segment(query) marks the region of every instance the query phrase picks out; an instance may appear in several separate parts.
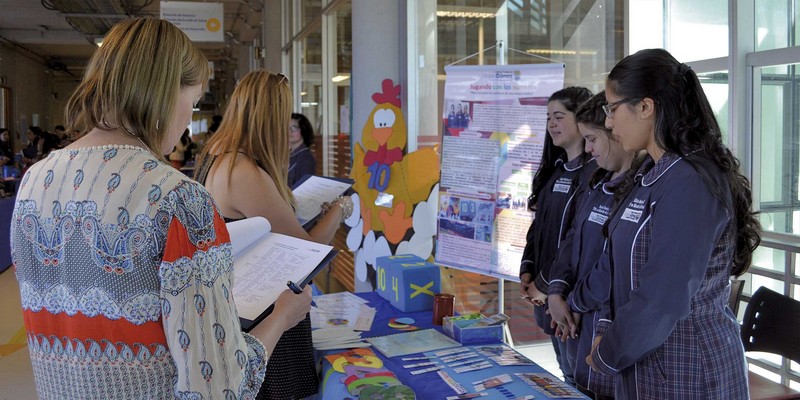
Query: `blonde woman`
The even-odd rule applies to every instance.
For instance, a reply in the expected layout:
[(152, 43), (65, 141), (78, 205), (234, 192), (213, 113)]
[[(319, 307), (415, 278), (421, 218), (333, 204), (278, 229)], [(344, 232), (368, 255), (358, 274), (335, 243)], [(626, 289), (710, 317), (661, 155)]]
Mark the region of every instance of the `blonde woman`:
[(89, 132), (63, 150), (56, 150), (30, 168), (22, 179), (11, 225), (12, 255), (19, 284), (29, 350), (38, 394), (43, 399), (90, 398), (251, 398), (263, 382), (266, 361), (283, 331), (295, 325), (307, 314), (311, 299), (310, 291), (297, 295), (288, 290), (281, 295), (271, 316), (247, 334), (242, 333), (231, 292), (232, 264), (228, 234), (207, 190), (164, 162), (161, 156), (173, 148), (191, 118), (193, 104), (200, 98), (209, 72), (206, 59), (180, 29), (163, 20), (149, 18), (125, 20), (111, 29), (91, 59), (83, 79), (68, 102), (66, 109), (67, 126)]
[[(330, 243), (342, 221), (352, 213), (353, 206), (348, 196), (341, 198), (325, 208), (325, 213), (311, 232), (306, 232), (295, 218), (294, 207), (295, 200), (287, 183), (290, 147), (287, 132), (292, 112), (292, 96), (288, 80), (285, 76), (258, 69), (245, 75), (234, 90), (218, 131), (212, 136), (198, 159), (196, 177), (213, 196), (223, 215), (228, 221), (258, 216), (264, 217), (271, 222), (272, 231), (321, 243)], [(286, 332), (276, 348), (268, 367), (266, 380), (259, 397), (272, 398), (302, 398), (316, 393), (318, 384), (310, 332), (310, 318), (306, 319), (295, 328)]]

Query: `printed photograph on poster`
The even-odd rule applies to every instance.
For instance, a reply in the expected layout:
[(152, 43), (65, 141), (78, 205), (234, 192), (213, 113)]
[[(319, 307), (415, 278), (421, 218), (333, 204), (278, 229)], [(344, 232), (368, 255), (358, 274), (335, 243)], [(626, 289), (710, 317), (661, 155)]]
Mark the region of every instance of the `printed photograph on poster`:
[(458, 131), (469, 128), (471, 117), (471, 108), (469, 103), (456, 101), (457, 102), (449, 102), (446, 108), (449, 112), (444, 120), (444, 130), (448, 130), (452, 134), (458, 134)]
[(534, 216), (526, 207), (533, 176), (541, 159), (546, 131), (546, 100), (553, 92), (563, 88), (564, 64), (538, 64), (534, 65), (479, 66), (447, 66), (442, 118), (441, 168), (436, 263), (511, 280), (518, 280), (518, 272), (527, 230)]
[(452, 236), (456, 236), (469, 239), (474, 239), (475, 233), (475, 228), (473, 224), (463, 223), (447, 219), (440, 220), (440, 233), (447, 234)]

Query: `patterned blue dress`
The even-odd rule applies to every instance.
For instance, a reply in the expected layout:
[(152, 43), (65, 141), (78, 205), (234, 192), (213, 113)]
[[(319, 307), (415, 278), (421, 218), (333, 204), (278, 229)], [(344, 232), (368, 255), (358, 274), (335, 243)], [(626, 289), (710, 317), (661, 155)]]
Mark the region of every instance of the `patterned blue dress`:
[(22, 180), (15, 206), (11, 229), (12, 256), (20, 289), (28, 342), (38, 394), (43, 399), (114, 398), (192, 398), (242, 399), (254, 397), (264, 378), (267, 355), (260, 341), (241, 332), (231, 290), (233, 279), (231, 246), (227, 230), (207, 190), (142, 148), (122, 145), (52, 151), (49, 156), (31, 167)]

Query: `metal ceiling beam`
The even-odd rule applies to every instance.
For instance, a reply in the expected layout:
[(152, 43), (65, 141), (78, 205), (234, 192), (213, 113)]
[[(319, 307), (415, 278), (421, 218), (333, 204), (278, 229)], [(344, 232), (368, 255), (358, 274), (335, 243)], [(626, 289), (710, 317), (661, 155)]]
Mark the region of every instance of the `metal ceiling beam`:
[(126, 14), (106, 13), (88, 13), (66, 12), (60, 12), (59, 15), (65, 17), (93, 18), (121, 19), (127, 19), (132, 17)]
[(19, 43), (38, 44), (85, 44), (87, 40), (85, 35), (74, 30), (64, 30), (36, 29), (32, 28), (30, 29), (0, 29), (0, 36)]

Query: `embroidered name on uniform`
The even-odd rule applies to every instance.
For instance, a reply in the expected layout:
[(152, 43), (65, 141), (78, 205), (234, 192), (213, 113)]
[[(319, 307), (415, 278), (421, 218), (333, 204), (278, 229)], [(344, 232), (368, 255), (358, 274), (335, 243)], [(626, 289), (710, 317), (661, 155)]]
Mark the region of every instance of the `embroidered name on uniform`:
[(623, 220), (631, 221), (637, 224), (642, 215), (645, 207), (645, 200), (641, 200), (637, 198), (632, 201), (624, 211), (621, 218)]
[(555, 182), (552, 192), (568, 193), (571, 187), (572, 182), (572, 178), (562, 177)]
[(605, 224), (608, 217), (610, 211), (607, 206), (594, 206), (588, 218), (588, 221), (601, 225)]

